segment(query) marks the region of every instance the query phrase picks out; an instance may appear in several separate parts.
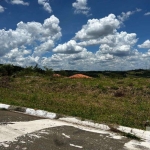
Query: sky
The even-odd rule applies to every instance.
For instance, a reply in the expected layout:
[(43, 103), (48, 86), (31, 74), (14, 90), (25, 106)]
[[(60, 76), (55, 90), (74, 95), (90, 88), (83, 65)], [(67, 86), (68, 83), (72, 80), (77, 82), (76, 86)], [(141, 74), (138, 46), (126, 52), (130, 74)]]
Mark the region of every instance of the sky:
[(11, 64), (24, 67), (37, 65), (42, 68), (46, 67), (55, 70), (74, 70), (89, 71), (108, 70), (117, 71), (137, 69), (150, 69), (150, 0), (29, 0), (0, 0), (0, 64)]

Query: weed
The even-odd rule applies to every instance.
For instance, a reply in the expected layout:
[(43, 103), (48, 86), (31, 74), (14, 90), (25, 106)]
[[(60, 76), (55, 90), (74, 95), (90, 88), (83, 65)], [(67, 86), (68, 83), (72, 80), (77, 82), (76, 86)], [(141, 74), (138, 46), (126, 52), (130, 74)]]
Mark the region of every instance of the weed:
[(128, 138), (136, 140), (141, 141), (141, 138), (137, 137), (137, 136), (130, 133), (124, 133), (121, 135), (128, 137)]
[(135, 135), (130, 133), (126, 133), (122, 131), (119, 130), (111, 125), (109, 125), (110, 129), (110, 131), (121, 134), (121, 135), (129, 138), (132, 139), (136, 140), (141, 141), (141, 138), (140, 138)]
[(125, 95), (124, 91), (118, 90), (114, 93), (115, 98), (116, 97), (124, 97)]

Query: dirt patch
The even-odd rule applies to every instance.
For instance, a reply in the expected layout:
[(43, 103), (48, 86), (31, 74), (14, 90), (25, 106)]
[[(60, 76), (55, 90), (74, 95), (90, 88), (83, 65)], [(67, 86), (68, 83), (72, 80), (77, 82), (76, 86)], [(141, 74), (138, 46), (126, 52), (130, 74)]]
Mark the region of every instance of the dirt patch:
[(53, 77), (61, 77), (61, 75), (59, 74), (53, 74)]
[(86, 75), (80, 74), (76, 74), (69, 77), (70, 78), (93, 78), (91, 77)]

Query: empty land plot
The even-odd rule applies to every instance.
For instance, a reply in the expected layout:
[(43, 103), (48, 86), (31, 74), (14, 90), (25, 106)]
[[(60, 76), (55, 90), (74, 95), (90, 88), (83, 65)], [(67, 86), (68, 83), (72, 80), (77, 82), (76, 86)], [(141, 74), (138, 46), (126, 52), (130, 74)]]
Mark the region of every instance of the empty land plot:
[(56, 78), (52, 78), (41, 76), (22, 76), (14, 78), (8, 77), (1, 77), (0, 82), (0, 102), (15, 105), (32, 108), (45, 110), (62, 114), (81, 117), (81, 118), (93, 120), (100, 123), (114, 124), (118, 124), (142, 129), (145, 129), (144, 122), (150, 119), (150, 78), (137, 77), (114, 78), (102, 75), (98, 78), (90, 78), (72, 79), (65, 77)]

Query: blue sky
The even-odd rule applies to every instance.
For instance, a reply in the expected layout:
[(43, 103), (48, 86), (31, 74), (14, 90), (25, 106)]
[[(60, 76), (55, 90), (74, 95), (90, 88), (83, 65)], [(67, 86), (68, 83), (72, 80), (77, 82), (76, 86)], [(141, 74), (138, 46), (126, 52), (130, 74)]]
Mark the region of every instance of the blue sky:
[(3, 64), (8, 63), (21, 66), (33, 66), (37, 64), (41, 67), (46, 66), (55, 70), (65, 69), (70, 70), (121, 70), (140, 69), (138, 68), (146, 69), (150, 69), (150, 1), (148, 0), (91, 0), (31, 0), (33, 1), (25, 0), (0, 0), (0, 63)]

